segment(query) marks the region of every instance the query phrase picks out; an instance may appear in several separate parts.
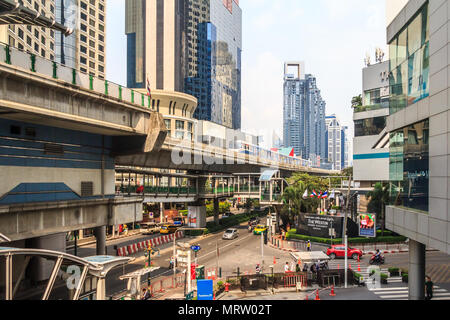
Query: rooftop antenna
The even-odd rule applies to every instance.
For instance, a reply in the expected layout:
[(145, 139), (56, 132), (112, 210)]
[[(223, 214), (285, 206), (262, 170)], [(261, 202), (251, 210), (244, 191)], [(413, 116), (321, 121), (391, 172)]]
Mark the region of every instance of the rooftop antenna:
[(383, 62), (385, 54), (381, 48), (376, 48), (376, 52), (375, 53), (376, 57), (376, 61), (379, 63)]
[(366, 53), (366, 58), (364, 60), (366, 67), (369, 67), (371, 64), (371, 58), (369, 54), (370, 53)]

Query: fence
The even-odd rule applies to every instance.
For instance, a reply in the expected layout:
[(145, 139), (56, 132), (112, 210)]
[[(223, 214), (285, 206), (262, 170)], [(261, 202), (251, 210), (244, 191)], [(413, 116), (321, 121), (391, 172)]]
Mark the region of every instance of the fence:
[(150, 247), (155, 247), (159, 246), (163, 244), (171, 243), (174, 239), (174, 237), (179, 238), (185, 237), (183, 231), (178, 231), (174, 234), (164, 235), (144, 241), (128, 245), (123, 247), (117, 248), (117, 256), (126, 256), (134, 254), (138, 252), (144, 251)]
[(260, 290), (261, 289), (267, 290), (270, 287), (277, 288), (295, 288), (299, 283), (303, 288), (308, 286), (307, 272), (301, 272), (299, 273), (285, 273), (263, 274), (244, 275), (238, 276), (227, 277), (227, 282), (235, 285), (240, 287), (242, 291)]

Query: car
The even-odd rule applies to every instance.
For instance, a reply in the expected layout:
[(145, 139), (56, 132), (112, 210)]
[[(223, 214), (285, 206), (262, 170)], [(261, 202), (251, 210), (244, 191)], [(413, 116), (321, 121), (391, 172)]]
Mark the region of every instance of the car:
[[(345, 245), (341, 244), (342, 245), (332, 245), (332, 247), (327, 249), (326, 255), (327, 254), (331, 259), (340, 258), (344, 258), (345, 256)], [(363, 256), (363, 252), (359, 249), (348, 247), (347, 256), (355, 260), (362, 257)]]
[(163, 224), (165, 225), (161, 226), (160, 231), (161, 234), (171, 234), (176, 232), (179, 227), (175, 225), (169, 224)]
[(257, 225), (254, 230), (253, 233), (255, 235), (259, 235), (267, 232), (268, 228), (267, 226), (263, 225)]
[(150, 235), (155, 234), (160, 232), (160, 226), (157, 224), (153, 222), (148, 222), (146, 223), (141, 223), (141, 227), (140, 232), (144, 235)]
[(225, 240), (231, 240), (237, 238), (239, 234), (239, 231), (236, 229), (234, 229), (230, 228), (232, 229), (227, 229), (224, 233), (222, 238)]

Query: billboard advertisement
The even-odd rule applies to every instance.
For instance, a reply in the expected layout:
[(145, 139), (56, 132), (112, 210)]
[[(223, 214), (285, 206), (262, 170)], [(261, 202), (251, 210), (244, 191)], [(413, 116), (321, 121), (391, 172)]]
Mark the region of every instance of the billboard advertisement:
[(359, 224), (359, 236), (364, 237), (370, 237), (375, 238), (376, 236), (376, 215), (374, 214), (359, 214), (358, 220)]
[[(307, 235), (311, 236), (327, 238), (330, 237), (330, 229), (335, 229), (335, 237), (340, 238), (342, 237), (343, 222), (344, 218), (336, 216), (327, 216), (311, 214), (300, 214), (297, 226), (297, 234)], [(356, 236), (358, 233), (358, 228), (357, 224), (350, 219), (347, 219), (347, 235), (350, 237)]]

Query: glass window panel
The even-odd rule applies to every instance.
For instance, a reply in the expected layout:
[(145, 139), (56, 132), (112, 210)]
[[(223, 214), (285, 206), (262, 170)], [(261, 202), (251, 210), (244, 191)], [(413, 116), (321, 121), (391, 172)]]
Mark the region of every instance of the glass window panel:
[(396, 68), (398, 66), (397, 61), (397, 38), (396, 38), (390, 43), (389, 48), (390, 66), (390, 70), (392, 70)]
[(422, 12), (422, 23), (421, 27), (422, 29), (421, 33), (422, 37), (422, 45), (426, 44), (429, 40), (429, 26), (428, 11), (428, 7), (429, 6), (425, 5)]
[(422, 43), (422, 16), (420, 13), (410, 24), (407, 29), (408, 31), (408, 54), (411, 55), (414, 53), (421, 47)]
[(422, 66), (421, 84), (422, 86), (422, 97), (424, 98), (428, 96), (429, 96), (429, 42), (424, 46), (423, 50), (422, 59), (423, 59)]
[(408, 105), (409, 105), (417, 101), (421, 98), (422, 94), (421, 95), (422, 89), (422, 72), (423, 50), (421, 49), (416, 52), (410, 56), (408, 66)]
[(406, 29), (402, 32), (401, 32), (398, 38), (397, 55), (397, 63), (400, 64), (406, 60), (407, 56), (407, 29)]

